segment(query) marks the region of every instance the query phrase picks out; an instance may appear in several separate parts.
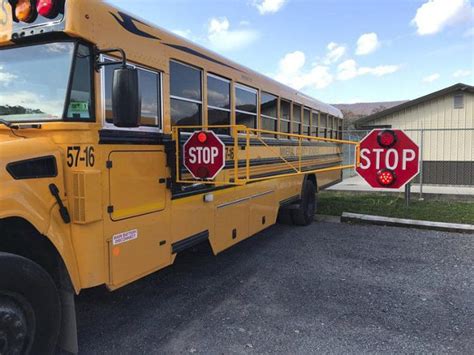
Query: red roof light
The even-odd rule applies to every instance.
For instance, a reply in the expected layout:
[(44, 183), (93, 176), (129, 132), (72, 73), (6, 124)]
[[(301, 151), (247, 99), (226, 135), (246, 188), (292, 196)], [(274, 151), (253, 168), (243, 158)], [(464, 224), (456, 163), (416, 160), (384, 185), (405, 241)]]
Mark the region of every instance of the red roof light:
[(37, 8), (38, 14), (44, 17), (51, 18), (52, 18), (56, 17), (58, 13), (57, 7), (57, 1), (55, 0), (39, 0), (37, 4)]

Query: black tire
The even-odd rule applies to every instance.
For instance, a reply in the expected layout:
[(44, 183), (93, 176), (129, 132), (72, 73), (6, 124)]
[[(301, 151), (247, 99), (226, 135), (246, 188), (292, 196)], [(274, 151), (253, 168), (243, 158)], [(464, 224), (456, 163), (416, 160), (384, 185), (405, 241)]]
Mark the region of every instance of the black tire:
[(16, 255), (0, 252), (0, 354), (50, 354), (54, 353), (60, 329), (61, 317), (60, 301), (56, 286), (49, 274), (37, 264), (30, 260)]
[(279, 224), (292, 225), (293, 223), (292, 217), (289, 209), (285, 208), (280, 208), (279, 212), (278, 213), (277, 221)]
[(316, 187), (314, 183), (310, 180), (306, 180), (304, 184), (302, 196), (301, 201), (299, 208), (291, 210), (292, 218), (294, 224), (301, 226), (306, 226), (312, 223), (314, 219), (317, 207), (316, 191)]

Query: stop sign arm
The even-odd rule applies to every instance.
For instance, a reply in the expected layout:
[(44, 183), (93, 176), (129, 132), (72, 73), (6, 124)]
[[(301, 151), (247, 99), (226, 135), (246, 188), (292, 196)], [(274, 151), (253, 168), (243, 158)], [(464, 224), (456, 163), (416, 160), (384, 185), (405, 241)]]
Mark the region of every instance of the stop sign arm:
[[(209, 126), (205, 127), (187, 126), (172, 126), (173, 138), (176, 142), (176, 183), (193, 184), (210, 184), (218, 186), (229, 185), (243, 185), (253, 182), (302, 175), (335, 171), (346, 169), (355, 169), (360, 163), (359, 142), (270, 131), (250, 128), (239, 125), (230, 125), (226, 126)], [(274, 154), (276, 159), (281, 160), (281, 164), (274, 163), (276, 168), (270, 173), (265, 173), (263, 177), (257, 173), (252, 177), (253, 168), (251, 164), (252, 156), (269, 156), (267, 152), (259, 150), (264, 148)], [(205, 156), (203, 150), (199, 148), (199, 144), (197, 136), (204, 133), (209, 134), (211, 141), (222, 143), (222, 155), (224, 159), (216, 159), (210, 162), (208, 158), (213, 156), (212, 152)], [(337, 143), (337, 150), (333, 153), (339, 156), (338, 160), (330, 163), (331, 166), (324, 167), (318, 160), (319, 151), (316, 144), (305, 145), (310, 142)], [(227, 160), (233, 160), (233, 169), (226, 169), (226, 174), (218, 174), (224, 169), (226, 157), (225, 146), (219, 138), (210, 130), (215, 128), (227, 128), (231, 133), (233, 144), (228, 146)], [(342, 144), (349, 144), (356, 147), (357, 155), (356, 164), (342, 165)], [(269, 133), (282, 137), (275, 146), (269, 144), (260, 135)], [(181, 148), (180, 142), (182, 129), (188, 130), (192, 129), (197, 130), (186, 141)], [(189, 171), (189, 175), (183, 177), (180, 170), (182, 164)], [(304, 159), (305, 155), (312, 156), (313, 165), (308, 165)], [(291, 162), (286, 154), (288, 150), (291, 157), (296, 159)], [(258, 140), (258, 148), (252, 143)], [(264, 163), (255, 168), (260, 168)], [(219, 165), (214, 164), (217, 160)]]

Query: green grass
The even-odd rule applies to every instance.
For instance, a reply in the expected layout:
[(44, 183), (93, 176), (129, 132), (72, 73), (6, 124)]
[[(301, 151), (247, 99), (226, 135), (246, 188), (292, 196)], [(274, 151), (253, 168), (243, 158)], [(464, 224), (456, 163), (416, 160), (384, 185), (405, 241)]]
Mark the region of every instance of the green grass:
[(318, 214), (327, 215), (339, 216), (344, 212), (348, 212), (409, 219), (456, 223), (474, 224), (474, 202), (469, 202), (430, 200), (420, 201), (414, 196), (408, 208), (405, 205), (404, 197), (397, 194), (388, 195), (379, 193), (369, 194), (359, 194), (348, 192), (332, 192), (326, 191), (319, 194)]

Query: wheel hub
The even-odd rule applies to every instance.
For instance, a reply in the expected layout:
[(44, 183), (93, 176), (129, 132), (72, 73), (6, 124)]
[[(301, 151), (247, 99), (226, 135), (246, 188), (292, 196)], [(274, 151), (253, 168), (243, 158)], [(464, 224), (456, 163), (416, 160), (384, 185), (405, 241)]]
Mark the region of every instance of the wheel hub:
[(28, 340), (28, 326), (25, 313), (17, 303), (9, 298), (0, 296), (0, 354), (18, 354), (22, 353)]

